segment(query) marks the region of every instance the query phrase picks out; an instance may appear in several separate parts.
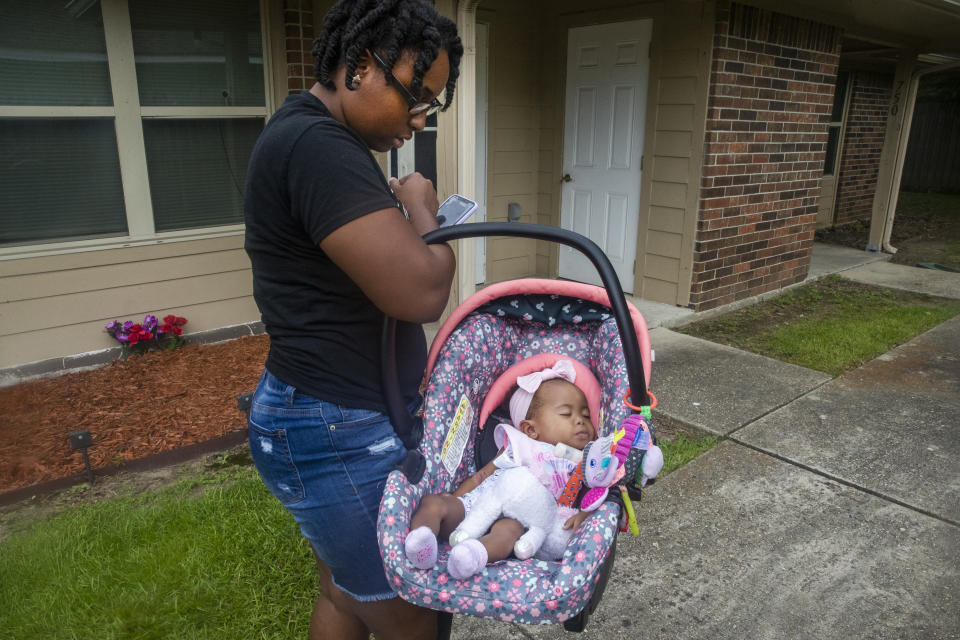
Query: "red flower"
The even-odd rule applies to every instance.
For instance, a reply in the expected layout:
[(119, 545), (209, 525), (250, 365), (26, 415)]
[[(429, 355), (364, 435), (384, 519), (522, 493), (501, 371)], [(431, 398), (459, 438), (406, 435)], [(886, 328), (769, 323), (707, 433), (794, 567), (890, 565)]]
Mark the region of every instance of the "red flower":
[(187, 320), (186, 318), (177, 316), (174, 323), (178, 325), (183, 325), (187, 324)]
[(163, 332), (171, 332), (173, 328), (173, 324), (168, 322), (165, 322), (162, 326), (161, 328)]
[(138, 343), (140, 335), (138, 332), (131, 332), (128, 337), (130, 345), (134, 345)]
[(182, 334), (182, 328), (179, 326), (174, 326), (172, 329), (173, 333), (178, 336)]
[(153, 337), (153, 333), (151, 332), (142, 332), (139, 336), (144, 340), (151, 340)]
[(139, 333), (142, 329), (143, 328), (141, 324), (133, 324), (130, 328), (130, 332), (133, 333)]
[(172, 324), (176, 321), (176, 316), (170, 314), (165, 316), (164, 315), (163, 322), (166, 324)]

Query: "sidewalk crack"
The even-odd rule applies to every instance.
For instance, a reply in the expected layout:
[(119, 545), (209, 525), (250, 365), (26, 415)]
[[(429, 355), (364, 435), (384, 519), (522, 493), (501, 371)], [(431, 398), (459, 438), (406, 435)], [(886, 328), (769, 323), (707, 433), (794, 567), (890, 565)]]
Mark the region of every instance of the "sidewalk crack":
[(778, 405), (771, 408), (757, 416), (735, 428), (723, 436), (725, 438), (733, 439), (734, 434), (767, 416), (820, 389), (826, 385), (839, 379), (837, 376), (818, 384), (794, 397), (785, 401)]
[(952, 526), (960, 528), (960, 522), (923, 508), (916, 506), (894, 497), (873, 489), (860, 485), (804, 463), (799, 462), (783, 455), (733, 437), (727, 437), (731, 441), (742, 446), (799, 468), (836, 483), (873, 496)]
[(821, 383), (816, 386), (746, 422), (725, 435), (720, 436), (720, 441), (727, 440), (748, 448), (837, 483), (897, 505), (955, 527), (960, 527), (960, 522), (906, 502), (876, 490), (855, 483), (759, 446), (747, 442), (737, 437), (737, 432), (757, 422), (766, 416), (771, 414), (839, 379), (836, 377)]

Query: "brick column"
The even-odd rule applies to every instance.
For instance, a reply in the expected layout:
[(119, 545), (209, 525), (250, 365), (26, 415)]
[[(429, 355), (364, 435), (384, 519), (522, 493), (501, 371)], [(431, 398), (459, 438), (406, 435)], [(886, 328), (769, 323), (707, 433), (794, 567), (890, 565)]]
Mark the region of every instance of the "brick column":
[(874, 195), (876, 190), (881, 154), (885, 138), (887, 115), (890, 104), (893, 74), (859, 71), (851, 72), (850, 79), (852, 85), (846, 127), (839, 165), (835, 212), (835, 225), (841, 225), (859, 221), (869, 225), (871, 220)]
[(840, 28), (733, 3), (728, 11), (719, 14), (715, 34), (706, 128), (706, 135), (690, 303), (695, 310), (704, 310), (798, 282), (806, 276), (809, 266), (840, 47)]
[(286, 50), (288, 94), (293, 94), (311, 88), (315, 82), (314, 69), (314, 59), (311, 53), (314, 37), (312, 4), (311, 0), (285, 0), (284, 9), (285, 50)]

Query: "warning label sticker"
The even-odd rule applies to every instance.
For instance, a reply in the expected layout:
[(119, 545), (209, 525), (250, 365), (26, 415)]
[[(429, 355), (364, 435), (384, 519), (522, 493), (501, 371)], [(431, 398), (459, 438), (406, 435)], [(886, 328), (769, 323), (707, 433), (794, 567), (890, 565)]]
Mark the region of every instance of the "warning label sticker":
[(441, 451), (441, 462), (451, 476), (455, 475), (455, 471), (459, 466), (470, 435), (474, 414), (474, 409), (465, 393), (461, 398), (456, 412), (452, 420)]

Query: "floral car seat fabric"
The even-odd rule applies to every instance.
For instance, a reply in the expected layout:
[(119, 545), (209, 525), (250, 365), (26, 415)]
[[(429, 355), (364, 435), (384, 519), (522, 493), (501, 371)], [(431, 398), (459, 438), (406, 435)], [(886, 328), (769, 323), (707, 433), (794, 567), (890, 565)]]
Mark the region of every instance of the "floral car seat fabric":
[(506, 559), (489, 565), (479, 573), (464, 580), (453, 579), (445, 570), (450, 548), (446, 543), (439, 544), (437, 564), (430, 570), (416, 570), (405, 560), (404, 545), (410, 519), (423, 495), (451, 491), (476, 471), (474, 446), (480, 408), (492, 384), (509, 366), (539, 353), (553, 353), (572, 358), (592, 369), (602, 389), (603, 420), (593, 416), (600, 435), (607, 434), (631, 413), (622, 400), (627, 391), (627, 374), (618, 331), (614, 318), (583, 320), (548, 323), (496, 311), (496, 304), (511, 302), (499, 300), (465, 317), (443, 343), (425, 389), (424, 439), (419, 447), (426, 457), (426, 473), (415, 486), (396, 470), (387, 479), (378, 522), (378, 537), (388, 579), (398, 595), (415, 604), (452, 613), (488, 617), (525, 624), (560, 623), (577, 615), (589, 601), (618, 529), (619, 508), (609, 503), (602, 506), (577, 529), (560, 561)]

